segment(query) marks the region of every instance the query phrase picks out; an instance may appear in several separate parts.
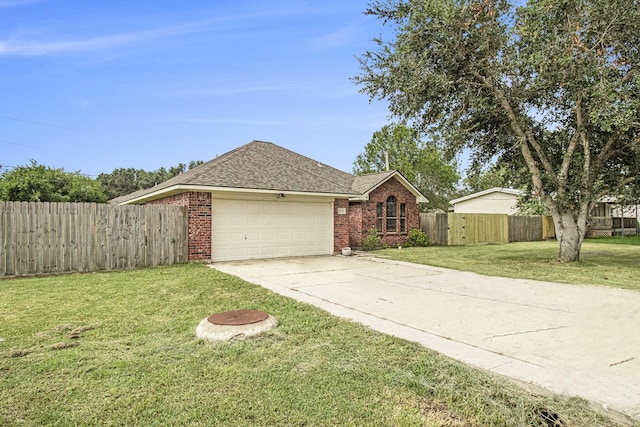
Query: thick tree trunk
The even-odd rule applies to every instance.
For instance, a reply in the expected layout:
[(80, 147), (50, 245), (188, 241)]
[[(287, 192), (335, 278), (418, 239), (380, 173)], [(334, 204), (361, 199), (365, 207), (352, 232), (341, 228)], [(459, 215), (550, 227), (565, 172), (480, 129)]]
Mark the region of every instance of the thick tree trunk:
[(576, 219), (573, 212), (561, 212), (563, 213), (554, 214), (553, 217), (557, 239), (559, 244), (558, 261), (565, 263), (572, 262), (576, 262), (580, 260), (580, 253), (586, 230), (586, 213), (580, 213)]

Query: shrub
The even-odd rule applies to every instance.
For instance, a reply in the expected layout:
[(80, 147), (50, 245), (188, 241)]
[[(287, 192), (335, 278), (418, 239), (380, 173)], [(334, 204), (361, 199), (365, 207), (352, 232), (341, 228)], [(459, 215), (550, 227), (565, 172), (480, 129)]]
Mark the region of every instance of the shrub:
[(375, 229), (372, 229), (363, 240), (362, 244), (363, 250), (372, 250), (382, 248), (382, 241)]
[(430, 245), (427, 234), (422, 231), (418, 229), (413, 229), (409, 231), (408, 238), (406, 244), (407, 247), (422, 247)]

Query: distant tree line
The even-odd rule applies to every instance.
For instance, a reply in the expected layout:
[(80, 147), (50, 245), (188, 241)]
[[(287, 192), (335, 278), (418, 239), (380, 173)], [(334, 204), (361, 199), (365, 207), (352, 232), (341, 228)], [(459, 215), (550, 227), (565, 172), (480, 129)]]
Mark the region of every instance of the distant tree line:
[[(456, 160), (448, 157), (435, 144), (422, 142), (413, 129), (397, 124), (389, 124), (373, 134), (372, 140), (354, 162), (353, 171), (356, 175), (385, 171), (387, 160), (391, 169), (398, 170), (430, 200), (427, 208), (447, 210), (449, 200), (492, 187), (505, 187), (522, 188), (522, 183), (516, 182), (507, 170), (498, 164), (485, 169), (473, 169), (467, 172), (466, 178), (460, 181), (460, 174)], [(29, 165), (18, 166), (0, 173), (0, 200), (9, 201), (70, 202), (84, 202), (105, 203), (114, 198), (154, 186), (200, 165), (204, 161), (191, 161), (188, 165), (183, 163), (167, 168), (162, 167), (149, 171), (133, 168), (117, 168), (109, 173), (101, 173), (95, 179), (83, 174), (79, 171), (69, 172), (61, 168), (50, 167), (31, 160)]]
[(162, 167), (152, 171), (146, 171), (142, 169), (128, 168), (119, 168), (115, 169), (110, 173), (102, 173), (97, 177), (97, 181), (101, 184), (108, 199), (110, 199), (131, 193), (138, 190), (150, 188), (167, 180), (183, 173), (203, 163), (203, 161), (192, 161), (187, 165), (181, 163), (168, 169)]
[(153, 171), (131, 168), (118, 168), (109, 173), (101, 173), (95, 180), (77, 171), (69, 173), (62, 168), (55, 168), (39, 164), (33, 159), (29, 165), (21, 166), (0, 173), (0, 200), (8, 201), (47, 202), (84, 202), (105, 203), (109, 200), (138, 190), (148, 188), (165, 181), (203, 163), (202, 161), (192, 161), (187, 165), (180, 163), (176, 166), (166, 169), (162, 167)]

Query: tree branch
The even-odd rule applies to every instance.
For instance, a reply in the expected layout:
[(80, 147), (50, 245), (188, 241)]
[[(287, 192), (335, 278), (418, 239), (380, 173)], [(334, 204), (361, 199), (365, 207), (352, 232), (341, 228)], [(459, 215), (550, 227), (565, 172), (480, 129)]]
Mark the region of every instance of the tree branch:
[(530, 129), (523, 129), (519, 123), (518, 117), (506, 95), (490, 77), (486, 78), (478, 73), (477, 71), (473, 71), (473, 76), (487, 88), (494, 93), (508, 117), (511, 127), (520, 142), (520, 149), (526, 164), (531, 173), (535, 191), (538, 195), (548, 207), (556, 207), (549, 195), (545, 192), (542, 180), (542, 173), (529, 147), (529, 143), (533, 142), (534, 148), (543, 162), (543, 165), (547, 171), (551, 171), (550, 176), (553, 176), (553, 170), (548, 162), (544, 163), (546, 159), (544, 156), (540, 156), (541, 149), (535, 140), (535, 137)]
[(563, 161), (559, 172), (557, 178), (557, 192), (559, 196), (563, 196), (566, 192), (568, 180), (568, 175), (573, 155), (578, 144), (579, 139), (579, 135), (577, 132), (571, 139), (569, 146), (563, 157)]
[(590, 188), (591, 176), (591, 153), (590, 142), (584, 126), (584, 115), (582, 99), (582, 95), (580, 95), (576, 103), (576, 110), (577, 132), (583, 145), (584, 157), (582, 181), (582, 185), (583, 189)]
[(550, 177), (554, 177), (554, 180), (558, 181), (555, 177), (555, 173), (553, 168), (542, 148), (538, 143), (531, 129), (527, 127), (526, 132), (527, 139), (531, 145), (534, 149), (546, 172)]
[(613, 152), (613, 148), (618, 139), (618, 135), (614, 133), (607, 140), (605, 145), (596, 158), (595, 163), (596, 169), (599, 170), (603, 167), (607, 160), (609, 159)]

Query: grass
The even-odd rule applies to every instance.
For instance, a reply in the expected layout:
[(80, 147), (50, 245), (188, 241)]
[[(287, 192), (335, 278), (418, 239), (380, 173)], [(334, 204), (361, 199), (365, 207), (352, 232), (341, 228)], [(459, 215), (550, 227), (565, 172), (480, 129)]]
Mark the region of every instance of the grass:
[(488, 275), (549, 281), (563, 283), (606, 286), (640, 291), (640, 282), (637, 275), (640, 270), (640, 236), (588, 239), (583, 242), (580, 262), (568, 264), (557, 262), (558, 243), (553, 241), (447, 247), (437, 246), (420, 248), (385, 249), (374, 253), (396, 260), (474, 272)]
[[(373, 426), (546, 426), (545, 414), (556, 414), (569, 426), (601, 426), (618, 425), (614, 420), (596, 412), (583, 400), (535, 394), (507, 381), (442, 356), (415, 344), (375, 332), (358, 324), (333, 317), (316, 308), (277, 295), (269, 291), (201, 265), (182, 265), (117, 272), (6, 280), (0, 282), (0, 425), (173, 426), (245, 426), (264, 425), (295, 426)], [(194, 332), (199, 321), (213, 313), (240, 308), (261, 309), (273, 314), (279, 321), (278, 328), (246, 341), (213, 344), (196, 340)]]

